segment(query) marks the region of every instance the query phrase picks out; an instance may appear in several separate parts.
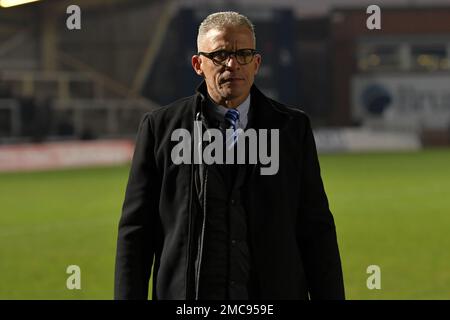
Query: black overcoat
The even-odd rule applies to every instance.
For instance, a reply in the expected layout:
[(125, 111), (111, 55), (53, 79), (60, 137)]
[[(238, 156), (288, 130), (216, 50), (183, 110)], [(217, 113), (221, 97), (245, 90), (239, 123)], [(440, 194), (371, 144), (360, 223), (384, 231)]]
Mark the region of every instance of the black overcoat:
[[(252, 122), (255, 129), (279, 129), (279, 171), (274, 175), (260, 175), (260, 164), (254, 165), (248, 181), (249, 191), (246, 195), (250, 247), (261, 299), (344, 299), (343, 278), (334, 222), (322, 181), (315, 143), (309, 117), (299, 109), (286, 106), (267, 97), (253, 85), (251, 89), (251, 102)], [(194, 227), (203, 214), (194, 180), (203, 167), (197, 164), (174, 164), (171, 158), (171, 150), (177, 142), (171, 140), (171, 133), (178, 128), (184, 128), (193, 134), (195, 120), (201, 120), (205, 105), (206, 87), (204, 81), (197, 89), (196, 94), (146, 114), (140, 124), (118, 231), (115, 277), (115, 299), (147, 299), (149, 280), (153, 269), (153, 299), (196, 299), (196, 281), (202, 277), (196, 270), (200, 247), (199, 234)]]

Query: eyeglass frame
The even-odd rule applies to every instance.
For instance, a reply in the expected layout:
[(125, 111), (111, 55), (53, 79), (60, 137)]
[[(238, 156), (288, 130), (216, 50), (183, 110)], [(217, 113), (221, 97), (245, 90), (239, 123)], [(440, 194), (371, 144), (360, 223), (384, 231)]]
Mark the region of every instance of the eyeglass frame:
[[(246, 65), (252, 62), (254, 58), (254, 56), (258, 53), (256, 49), (248, 48), (243, 48), (245, 49), (241, 49), (233, 51), (222, 50), (218, 50), (211, 52), (199, 52), (196, 54), (201, 55), (202, 55), (206, 57), (212, 61), (216, 66), (226, 66), (226, 65), (233, 54), (235, 58), (239, 65)], [(243, 51), (244, 50), (250, 50), (252, 54), (251, 59), (249, 62), (245, 63), (240, 63), (238, 57), (237, 59), (237, 54), (239, 51)], [(229, 55), (228, 56), (222, 63), (213, 59), (215, 53), (216, 54), (220, 52), (225, 52)]]

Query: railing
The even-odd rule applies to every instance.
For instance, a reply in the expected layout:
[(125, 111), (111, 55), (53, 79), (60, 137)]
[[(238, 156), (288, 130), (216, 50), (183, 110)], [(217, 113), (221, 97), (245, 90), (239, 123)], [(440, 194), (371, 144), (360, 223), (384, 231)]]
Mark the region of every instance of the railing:
[(19, 104), (16, 99), (0, 99), (0, 137), (5, 136), (13, 137), (15, 136), (19, 136), (21, 132), (21, 124)]
[(0, 99), (0, 143), (11, 143), (35, 141), (51, 141), (65, 139), (97, 139), (120, 138), (135, 138), (140, 120), (145, 113), (153, 110), (157, 107), (144, 99), (77, 99), (48, 101), (44, 103), (32, 105), (31, 109), (29, 105), (21, 105), (22, 101), (15, 99)]

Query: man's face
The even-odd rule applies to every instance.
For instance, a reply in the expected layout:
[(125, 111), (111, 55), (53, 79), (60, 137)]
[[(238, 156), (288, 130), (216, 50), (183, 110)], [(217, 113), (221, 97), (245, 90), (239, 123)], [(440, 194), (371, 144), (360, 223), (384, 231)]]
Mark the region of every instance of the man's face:
[[(256, 54), (250, 63), (243, 65), (239, 64), (234, 55), (231, 55), (224, 65), (217, 65), (210, 59), (202, 55), (196, 55), (192, 57), (192, 64), (196, 73), (204, 77), (209, 94), (215, 102), (228, 107), (236, 107), (245, 100), (249, 93), (254, 81), (254, 77), (258, 71), (261, 60), (261, 56)], [(247, 27), (228, 27), (222, 30), (214, 29), (209, 30), (204, 36), (199, 44), (199, 52), (214, 52), (220, 50), (235, 51), (241, 49), (255, 49), (252, 33)]]

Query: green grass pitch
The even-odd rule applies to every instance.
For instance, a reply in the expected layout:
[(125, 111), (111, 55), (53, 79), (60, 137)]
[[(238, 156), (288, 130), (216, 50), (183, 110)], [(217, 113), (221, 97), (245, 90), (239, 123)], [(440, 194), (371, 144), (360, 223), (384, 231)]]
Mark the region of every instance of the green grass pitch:
[[(320, 155), (323, 179), (336, 224), (348, 299), (450, 299), (450, 149), (437, 149), (418, 152), (392, 153), (340, 154)], [(111, 299), (113, 295), (113, 282), (117, 227), (129, 170), (128, 166), (107, 168), (96, 168), (28, 173), (0, 173), (0, 299)], [(81, 290), (67, 290), (66, 285), (66, 267), (77, 264), (81, 269)], [(370, 275), (365, 272), (369, 265), (378, 265), (381, 269), (381, 289), (369, 290), (365, 283)]]

